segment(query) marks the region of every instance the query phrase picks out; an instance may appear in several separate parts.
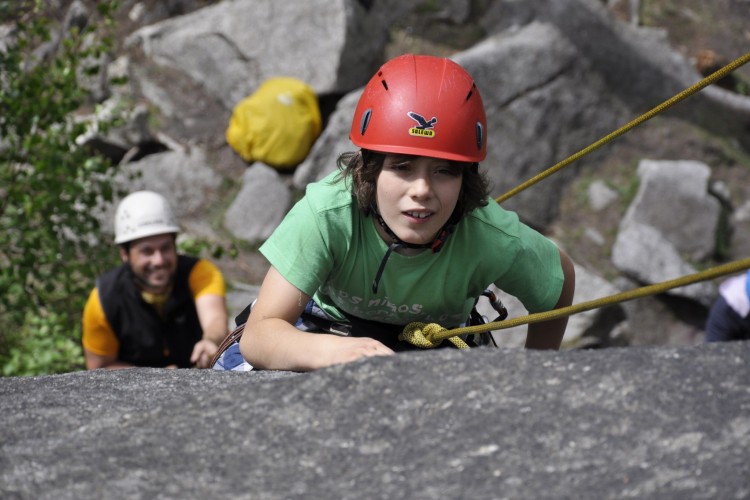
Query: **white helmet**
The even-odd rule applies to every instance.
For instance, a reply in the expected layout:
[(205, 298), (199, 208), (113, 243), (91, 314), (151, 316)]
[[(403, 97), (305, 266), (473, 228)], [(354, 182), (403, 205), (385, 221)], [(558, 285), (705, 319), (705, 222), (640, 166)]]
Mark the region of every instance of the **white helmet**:
[(179, 227), (169, 204), (163, 196), (157, 193), (149, 191), (139, 191), (126, 196), (117, 207), (115, 218), (115, 244), (121, 244), (145, 237), (161, 234), (179, 232)]

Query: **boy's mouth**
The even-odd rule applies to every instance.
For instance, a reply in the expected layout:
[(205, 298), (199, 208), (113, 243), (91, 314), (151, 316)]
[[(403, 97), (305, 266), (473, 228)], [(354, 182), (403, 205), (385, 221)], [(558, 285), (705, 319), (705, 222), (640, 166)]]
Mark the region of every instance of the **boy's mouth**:
[(419, 211), (408, 211), (404, 212), (407, 216), (418, 219), (425, 219), (431, 216), (433, 212)]

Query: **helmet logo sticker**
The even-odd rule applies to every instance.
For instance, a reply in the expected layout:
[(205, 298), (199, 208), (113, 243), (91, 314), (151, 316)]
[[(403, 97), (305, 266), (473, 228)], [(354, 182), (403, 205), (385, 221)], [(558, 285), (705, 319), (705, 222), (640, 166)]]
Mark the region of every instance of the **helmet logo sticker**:
[(433, 117), (428, 121), (423, 116), (411, 111), (406, 114), (415, 121), (416, 121), (418, 125), (409, 129), (409, 134), (413, 136), (432, 138), (435, 136), (434, 126), (437, 122), (437, 118)]

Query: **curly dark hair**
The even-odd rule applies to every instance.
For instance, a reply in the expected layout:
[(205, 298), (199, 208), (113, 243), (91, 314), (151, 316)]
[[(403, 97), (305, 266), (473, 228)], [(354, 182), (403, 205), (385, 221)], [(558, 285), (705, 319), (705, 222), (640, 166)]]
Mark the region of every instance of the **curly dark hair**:
[[(359, 208), (368, 216), (375, 205), (376, 187), (376, 182), (387, 154), (366, 149), (362, 149), (357, 152), (348, 152), (340, 155), (337, 162), (341, 177), (346, 180), (351, 179), (352, 183), (351, 189)], [(480, 172), (477, 163), (451, 161), (450, 164), (457, 166), (462, 174), (462, 185), (455, 211), (454, 216), (459, 218), (469, 213), (476, 208), (487, 205), (490, 188), (489, 182), (484, 173)], [(402, 155), (406, 158), (410, 155)]]

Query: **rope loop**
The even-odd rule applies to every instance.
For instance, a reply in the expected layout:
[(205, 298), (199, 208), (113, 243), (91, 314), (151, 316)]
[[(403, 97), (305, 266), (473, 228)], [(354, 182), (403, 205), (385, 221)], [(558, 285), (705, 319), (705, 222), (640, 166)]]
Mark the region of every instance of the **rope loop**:
[[(399, 340), (407, 342), (417, 347), (426, 349), (439, 346), (445, 338), (436, 338), (437, 335), (448, 330), (440, 325), (435, 323), (429, 323), (413, 322), (406, 325), (403, 331), (399, 336)], [(457, 336), (452, 336), (446, 339), (452, 342), (458, 349), (469, 349), (469, 345), (464, 340)]]

